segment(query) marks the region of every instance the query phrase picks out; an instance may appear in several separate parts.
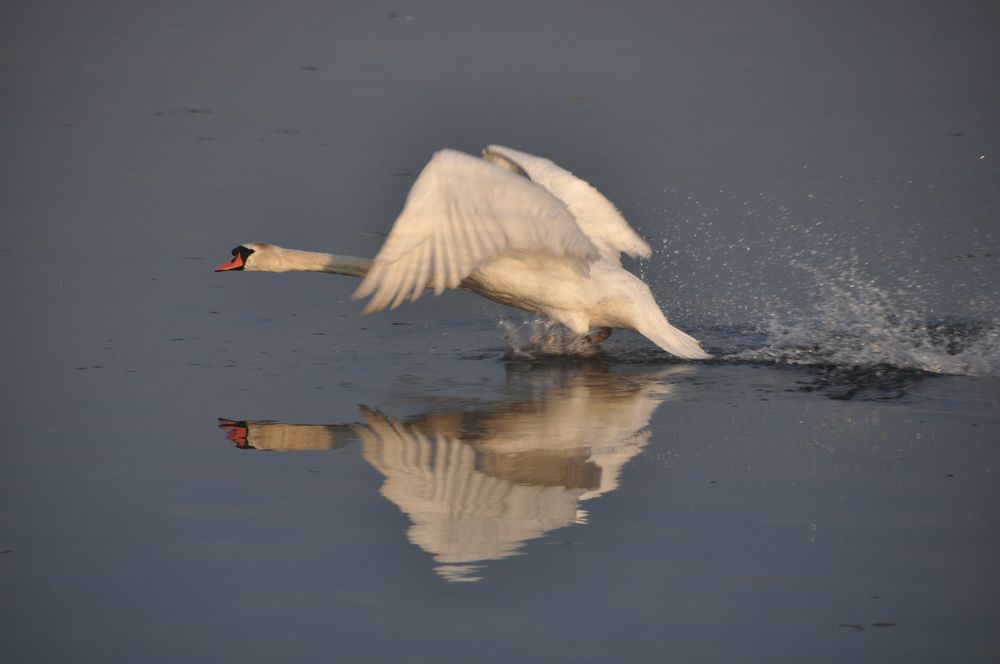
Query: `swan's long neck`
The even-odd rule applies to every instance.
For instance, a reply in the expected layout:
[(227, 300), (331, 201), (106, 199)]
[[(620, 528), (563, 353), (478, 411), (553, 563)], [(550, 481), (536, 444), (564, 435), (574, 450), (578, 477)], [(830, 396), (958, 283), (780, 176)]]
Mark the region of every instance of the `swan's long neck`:
[(280, 254), (281, 269), (276, 271), (289, 271), (322, 272), (349, 276), (364, 277), (369, 272), (373, 260), (365, 258), (282, 248)]

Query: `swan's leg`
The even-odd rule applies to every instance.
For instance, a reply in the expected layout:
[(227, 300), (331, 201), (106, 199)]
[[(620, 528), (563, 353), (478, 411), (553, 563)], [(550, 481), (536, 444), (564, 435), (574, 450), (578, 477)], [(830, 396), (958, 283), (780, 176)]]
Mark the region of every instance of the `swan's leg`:
[(601, 327), (590, 333), (588, 337), (595, 345), (600, 344), (607, 340), (612, 335), (612, 328), (608, 327)]
[(613, 328), (605, 327), (596, 329), (588, 334), (580, 336), (578, 339), (579, 348), (589, 353), (596, 353), (601, 351), (600, 344), (608, 338), (611, 334)]
[(581, 312), (553, 309), (545, 311), (549, 317), (567, 327), (578, 338), (570, 345), (586, 353), (593, 353), (600, 352), (599, 344), (608, 338), (611, 333), (611, 328), (606, 327), (596, 328), (592, 333), (589, 324), (589, 318)]

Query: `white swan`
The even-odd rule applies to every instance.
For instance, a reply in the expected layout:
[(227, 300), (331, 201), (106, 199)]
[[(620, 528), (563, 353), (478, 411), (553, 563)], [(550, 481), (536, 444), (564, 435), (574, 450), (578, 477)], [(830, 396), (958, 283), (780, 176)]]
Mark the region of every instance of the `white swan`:
[(621, 266), (620, 253), (642, 258), (652, 255), (648, 244), (633, 231), (615, 207), (592, 186), (548, 160), (496, 145), (485, 148), (481, 159), (448, 148), (435, 153), (412, 186), (403, 209), (374, 260), (287, 249), (268, 244), (248, 243), (234, 248), (232, 261), (216, 267), (216, 271), (314, 271), (364, 277), (353, 298), (372, 296), (363, 313), (379, 311), (418, 298), (427, 287), (439, 295), (447, 288), (468, 290), (505, 305), (544, 314), (582, 336), (599, 327), (592, 340), (599, 343), (615, 328), (633, 329), (676, 357), (688, 359), (708, 358), (696, 339), (669, 324), (645, 283)]

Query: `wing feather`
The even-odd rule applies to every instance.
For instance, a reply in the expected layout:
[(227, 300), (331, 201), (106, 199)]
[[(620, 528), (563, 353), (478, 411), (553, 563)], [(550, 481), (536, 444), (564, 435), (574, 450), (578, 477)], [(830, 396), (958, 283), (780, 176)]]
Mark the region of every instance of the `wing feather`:
[(453, 254), (456, 268), (455, 276), (458, 277), (456, 281), (449, 283), (449, 287), (456, 288), (460, 283), (463, 278), (458, 276), (467, 274), (466, 270), (472, 271), (471, 258), (473, 254), (466, 238), (466, 232), (468, 229), (468, 225), (460, 223), (457, 219), (461, 219), (464, 213), (460, 206), (457, 202), (453, 202), (455, 213), (449, 220), (450, 227), (454, 240), (456, 250)]
[[(458, 241), (458, 236), (454, 214), (449, 214), (444, 225), (446, 244), (446, 253), (443, 258), (446, 262), (446, 287), (451, 288), (457, 287), (461, 280), (462, 267), (461, 264), (463, 257), (462, 249)], [(450, 206), (454, 211), (454, 203)]]
[(379, 283), (381, 268), (373, 262), (369, 269), (366, 277), (352, 295), (352, 299), (360, 299), (368, 296), (372, 294)]
[(432, 256), (431, 253), (433, 248), (430, 243), (424, 243), (418, 251), (415, 262), (416, 267), (411, 298), (411, 302), (417, 300), (423, 292), (427, 284), (430, 277)]
[[(471, 228), (467, 226), (460, 226), (467, 253), (468, 256), (491, 255), (493, 253), (489, 251), (484, 244), (485, 236), (476, 232)], [(463, 209), (462, 214), (469, 214)]]
[(549, 160), (497, 145), (490, 145), (483, 152), (484, 158), (494, 160), (502, 164), (505, 159), (565, 204), (582, 230), (599, 248), (605, 256), (617, 262), (623, 252), (635, 257), (650, 257), (651, 248), (630, 226), (614, 205), (593, 186)]
[(415, 252), (405, 258), (406, 264), (406, 268), (400, 271), (403, 276), (390, 308), (395, 309), (409, 297), (414, 287), (414, 282), (417, 276), (415, 268), (419, 253)]
[(398, 289), (401, 281), (405, 273), (402, 271), (386, 271), (385, 279), (379, 284), (378, 289), (369, 302), (366, 308), (366, 312), (382, 310), (387, 307), (393, 299), (395, 293)]
[(588, 263), (599, 258), (601, 250), (581, 229), (564, 203), (538, 184), (477, 157), (446, 149), (436, 153), (424, 168), (408, 194), (406, 202), (367, 275), (353, 295), (355, 299), (372, 296), (363, 312), (368, 313), (418, 297), (425, 287), (432, 286), (437, 295), (447, 288), (457, 288), (479, 265), (505, 251), (518, 251), (573, 259), (585, 274)]
[(434, 245), (433, 269), (434, 275), (433, 282), (435, 295), (439, 295), (444, 292), (446, 281), (445, 273), (446, 265), (443, 257), (446, 255), (445, 244), (445, 240), (442, 233), (437, 233), (432, 236)]

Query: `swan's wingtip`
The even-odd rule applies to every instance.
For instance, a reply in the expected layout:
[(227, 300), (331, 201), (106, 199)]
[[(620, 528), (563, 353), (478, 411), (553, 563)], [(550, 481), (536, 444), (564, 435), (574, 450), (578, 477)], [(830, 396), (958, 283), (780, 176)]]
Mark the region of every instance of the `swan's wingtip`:
[(361, 310), (360, 315), (368, 315), (373, 313), (377, 313), (385, 308), (384, 306), (379, 306), (372, 300), (367, 303), (365, 307)]
[(712, 359), (713, 356), (702, 348), (700, 342), (690, 336), (691, 344), (684, 348), (685, 355), (682, 357), (689, 360), (705, 360)]
[(639, 328), (638, 331), (652, 341), (663, 350), (680, 359), (689, 360), (702, 360), (711, 359), (711, 355), (702, 348), (700, 342), (694, 337), (671, 325), (664, 320), (665, 325), (658, 325), (652, 328)]
[(672, 347), (670, 348), (664, 348), (668, 353), (680, 359), (688, 361), (700, 361), (713, 359), (713, 356), (699, 347), (691, 348), (682, 348)]

